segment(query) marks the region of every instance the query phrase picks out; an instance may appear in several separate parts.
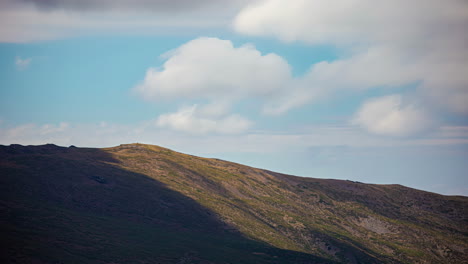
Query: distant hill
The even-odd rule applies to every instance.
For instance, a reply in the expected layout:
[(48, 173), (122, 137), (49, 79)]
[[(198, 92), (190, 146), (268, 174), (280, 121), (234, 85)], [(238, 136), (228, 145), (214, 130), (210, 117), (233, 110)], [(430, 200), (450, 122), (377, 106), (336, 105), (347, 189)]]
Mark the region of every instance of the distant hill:
[(1, 263), (237, 263), (468, 263), (468, 196), (445, 196), (413, 189), (398, 185), (377, 185), (348, 181), (295, 177), (215, 159), (201, 158), (150, 145), (132, 144), (100, 149), (93, 148), (61, 147), (49, 144), (40, 146), (0, 145), (0, 197)]

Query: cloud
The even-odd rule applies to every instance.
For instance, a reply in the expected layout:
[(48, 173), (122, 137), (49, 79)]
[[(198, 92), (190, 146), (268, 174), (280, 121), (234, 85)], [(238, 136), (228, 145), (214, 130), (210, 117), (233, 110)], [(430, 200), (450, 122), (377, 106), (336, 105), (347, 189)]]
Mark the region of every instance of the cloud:
[(15, 65), (18, 70), (23, 71), (21, 70), (26, 70), (30, 65), (32, 61), (32, 58), (28, 58), (22, 59), (21, 57), (17, 56), (15, 59)]
[(272, 93), (283, 88), (291, 80), (291, 70), (289, 64), (281, 57), (272, 53), (263, 55), (251, 45), (245, 45), (238, 47), (234, 47), (231, 41), (214, 38), (199, 38), (189, 42), (170, 52), (166, 61), (161, 69), (151, 68), (147, 71), (144, 81), (136, 88), (144, 97), (154, 100), (160, 100), (168, 98), (200, 98), (211, 99), (221, 97), (231, 99), (248, 96), (267, 96)]
[(28, 0), (1, 0), (0, 5), (0, 42), (11, 42), (15, 43), (45, 41), (81, 36), (110, 35), (147, 35), (175, 33), (191, 34), (205, 32), (215, 29), (226, 28), (232, 18), (243, 4), (248, 0), (219, 1), (209, 0), (194, 1), (186, 0), (175, 0), (171, 1), (161, 0), (152, 1), (144, 0), (131, 1), (129, 0), (105, 1), (51, 0), (44, 1)]
[(210, 109), (209, 106), (204, 108), (200, 108), (196, 105), (179, 109), (177, 112), (160, 115), (155, 123), (160, 127), (168, 128), (173, 130), (185, 132), (193, 134), (220, 133), (218, 134), (237, 134), (246, 131), (251, 125), (252, 122), (238, 115), (233, 114), (229, 115), (223, 115), (219, 116), (219, 112), (212, 112), (216, 109)]
[(40, 127), (39, 134), (44, 135), (46, 135), (56, 133), (60, 133), (65, 131), (69, 129), (70, 128), (70, 124), (66, 122), (62, 122), (58, 124), (60, 125), (46, 124)]
[(260, 106), (265, 114), (278, 114), (287, 111), (291, 100), (299, 101), (308, 98), (309, 94), (302, 96), (299, 83), (292, 77), (290, 65), (281, 57), (275, 54), (262, 54), (253, 45), (247, 44), (235, 48), (232, 41), (206, 37), (195, 39), (161, 56), (166, 59), (161, 68), (151, 68), (147, 70), (144, 80), (134, 89), (147, 100), (158, 101), (175, 99), (198, 100), (208, 101), (211, 106), (222, 105), (228, 108), (233, 104), (241, 100), (255, 98), (259, 99)]
[(39, 126), (35, 124), (31, 123), (19, 125), (11, 128), (0, 127), (0, 144), (24, 143), (25, 144), (41, 144), (54, 142), (58, 142), (62, 143), (67, 140), (69, 141), (69, 137), (67, 134), (71, 132), (70, 130), (72, 130), (70, 124), (63, 122), (57, 125), (53, 124), (46, 124)]
[(401, 96), (397, 95), (391, 95), (369, 100), (365, 102), (356, 114), (354, 118), (353, 123), (358, 125), (375, 134), (395, 136), (406, 136), (421, 132), (425, 130), (431, 126), (433, 122), (429, 116), (425, 111), (413, 104), (405, 104)]
[(304, 105), (320, 98), (324, 96), (324, 91), (320, 87), (308, 86), (304, 80), (300, 79), (295, 79), (290, 81), (288, 85), (284, 87), (268, 98), (265, 102), (262, 108), (262, 113), (268, 115), (280, 115), (285, 113), (291, 109)]
[[(340, 89), (352, 89), (359, 90), (385, 87), (389, 88), (418, 83), (418, 97), (425, 105), (432, 105), (455, 114), (468, 115), (468, 59), (468, 36), (465, 31), (468, 26), (468, 2), (461, 0), (440, 1), (436, 0), (420, 0), (410, 1), (398, 0), (381, 2), (369, 0), (342, 1), (338, 0), (312, 0), (308, 1), (298, 0), (285, 1), (277, 0), (263, 0), (248, 6), (239, 13), (233, 23), (234, 30), (244, 34), (258, 36), (274, 36), (286, 42), (300, 41), (313, 45), (319, 44), (334, 45), (342, 50), (343, 58), (330, 62), (322, 62), (314, 65), (304, 78), (305, 86), (315, 95), (318, 88), (325, 93), (334, 94)], [(294, 100), (289, 103), (294, 105)]]
[(240, 2), (246, 2), (242, 0), (221, 1), (213, 0), (199, 0), (195, 1), (191, 0), (102, 0), (98, 1), (92, 0), (20, 0), (20, 2), (27, 3), (31, 3), (40, 8), (47, 9), (56, 9), (79, 10), (81, 11), (86, 10), (136, 10), (145, 11), (150, 10), (156, 12), (162, 12), (184, 10), (191, 10), (211, 6), (229, 6), (236, 5)]
[(250, 44), (235, 47), (231, 41), (214, 38), (201, 37), (190, 41), (177, 48), (166, 53), (161, 56), (165, 61), (161, 68), (148, 68), (143, 81), (133, 89), (147, 100), (158, 101), (179, 99), (208, 101), (211, 106), (220, 102), (229, 107), (239, 101), (250, 99), (257, 99), (259, 108), (263, 114), (272, 115), (283, 114), (292, 108), (297, 107), (318, 99), (326, 94), (323, 83), (311, 81), (308, 76), (298, 77), (292, 77), (291, 67), (285, 59), (275, 53), (263, 54)]
[[(405, 45), (415, 40), (430, 39), (434, 36), (426, 33), (434, 33), (451, 37), (456, 33), (461, 33), (467, 20), (468, 4), (462, 0), (452, 0), (441, 2), (437, 0), (417, 0), (409, 2), (401, 0), (382, 2), (377, 2), (370, 0), (355, 0), (351, 1), (333, 0), (326, 1), (322, 0), (294, 0), (286, 2), (279, 0), (263, 0), (247, 6), (238, 14), (233, 23), (235, 29), (242, 33), (253, 35), (275, 36), (285, 41), (303, 41), (313, 44), (323, 44), (334, 43), (338, 44), (375, 43), (391, 42)], [(435, 40), (436, 43), (447, 42), (443, 40)], [(464, 39), (463, 35), (456, 38)]]
[[(213, 38), (199, 38), (191, 41), (161, 56), (166, 60), (162, 67), (148, 69), (143, 82), (135, 88), (144, 98), (156, 101), (168, 99), (201, 99), (213, 102), (221, 99), (229, 104), (247, 98), (260, 98), (260, 106), (262, 113), (270, 115), (277, 115), (285, 113), (291, 109), (323, 99), (345, 89), (359, 91), (379, 87), (393, 88), (414, 83), (423, 83), (420, 88), (422, 94), (429, 98), (426, 88), (442, 74), (432, 73), (425, 74), (427, 66), (421, 67), (420, 62), (407, 57), (401, 56), (401, 52), (389, 46), (372, 46), (348, 58), (330, 62), (322, 62), (312, 65), (309, 71), (301, 77), (292, 77), (291, 68), (287, 61), (275, 54), (261, 54), (254, 46), (247, 44), (236, 48), (230, 41)], [(465, 106), (461, 90), (454, 99), (458, 99), (460, 108)], [(450, 92), (445, 92), (445, 96), (452, 96)], [(445, 84), (449, 82), (447, 78), (443, 77)]]

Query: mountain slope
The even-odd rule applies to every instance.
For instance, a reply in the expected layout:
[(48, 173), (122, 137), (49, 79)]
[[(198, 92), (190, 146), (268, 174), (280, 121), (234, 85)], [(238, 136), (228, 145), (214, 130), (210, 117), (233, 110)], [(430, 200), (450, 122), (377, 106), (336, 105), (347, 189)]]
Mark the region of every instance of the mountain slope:
[(215, 159), (201, 158), (150, 145), (131, 144), (107, 149), (64, 148), (51, 145), (25, 147), (17, 145), (0, 147), (1, 219), (3, 258), (6, 263), (159, 263), (467, 263), (468, 247), (467, 233), (468, 197), (450, 197), (416, 190), (397, 185), (373, 185), (347, 181), (306, 178), (285, 175)]

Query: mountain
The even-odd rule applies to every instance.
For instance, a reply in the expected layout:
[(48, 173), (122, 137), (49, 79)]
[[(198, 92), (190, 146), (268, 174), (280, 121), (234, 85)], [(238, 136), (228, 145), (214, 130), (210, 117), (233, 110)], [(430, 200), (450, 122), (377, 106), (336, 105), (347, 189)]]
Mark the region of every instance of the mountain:
[(95, 148), (60, 147), (50, 144), (40, 146), (0, 145), (0, 195), (1, 263), (267, 263), (468, 263), (468, 196), (446, 196), (417, 190), (398, 185), (377, 185), (348, 181), (297, 177), (250, 167), (217, 159), (200, 158), (153, 145), (131, 144), (99, 149)]

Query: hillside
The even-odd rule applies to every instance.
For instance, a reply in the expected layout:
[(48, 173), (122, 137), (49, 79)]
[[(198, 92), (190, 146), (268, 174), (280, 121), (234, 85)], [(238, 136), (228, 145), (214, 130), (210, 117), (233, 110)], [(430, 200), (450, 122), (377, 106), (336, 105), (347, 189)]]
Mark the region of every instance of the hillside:
[(150, 145), (132, 144), (102, 149), (49, 146), (0, 146), (0, 221), (2, 254), (0, 258), (1, 263), (468, 263), (468, 197), (439, 195), (396, 185), (375, 185), (349, 181), (306, 178), (281, 174), (216, 159), (201, 158)]

